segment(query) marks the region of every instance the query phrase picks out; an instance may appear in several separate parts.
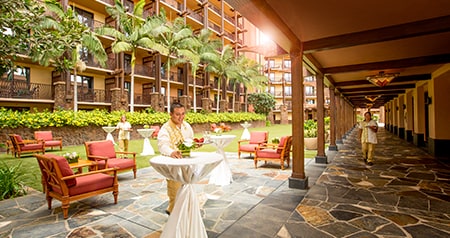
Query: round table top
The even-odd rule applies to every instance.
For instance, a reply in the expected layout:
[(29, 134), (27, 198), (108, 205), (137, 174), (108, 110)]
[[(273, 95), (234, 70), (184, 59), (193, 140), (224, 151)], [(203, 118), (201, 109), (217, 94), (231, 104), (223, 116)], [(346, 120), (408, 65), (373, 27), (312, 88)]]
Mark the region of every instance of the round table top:
[(116, 128), (116, 127), (109, 126), (105, 126), (101, 128), (106, 132), (110, 133), (114, 131)]
[(217, 140), (224, 139), (232, 139), (236, 138), (236, 135), (211, 135), (210, 138), (211, 139)]
[(137, 129), (137, 131), (141, 136), (146, 137), (150, 137), (153, 133), (155, 130), (156, 129), (149, 128), (145, 129), (145, 128), (143, 129)]

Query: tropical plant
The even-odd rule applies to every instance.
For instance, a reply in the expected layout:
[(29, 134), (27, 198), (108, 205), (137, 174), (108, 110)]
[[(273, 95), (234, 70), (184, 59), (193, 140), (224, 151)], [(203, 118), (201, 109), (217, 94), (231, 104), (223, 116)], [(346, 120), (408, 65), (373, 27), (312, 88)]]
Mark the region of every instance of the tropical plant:
[(267, 116), (271, 110), (272, 110), (275, 105), (276, 101), (275, 102), (274, 96), (268, 93), (253, 93), (248, 96), (248, 102), (253, 105), (255, 112), (258, 113), (263, 114)]
[[(236, 86), (242, 83), (246, 88), (261, 88), (267, 85), (268, 80), (266, 76), (262, 75), (260, 69), (261, 65), (254, 61), (244, 56), (246, 55), (240, 55), (237, 60), (237, 64), (240, 69), (240, 71), (236, 78), (231, 80), (233, 85), (233, 92), (237, 92), (236, 91)], [(235, 93), (233, 95), (233, 113), (235, 110), (234, 106), (235, 104)]]
[(13, 62), (16, 58), (18, 54), (22, 54), (29, 51), (30, 46), (34, 45), (42, 41), (36, 35), (30, 36), (31, 29), (36, 28), (43, 19), (45, 9), (39, 2), (32, 0), (18, 0), (14, 1), (6, 0), (0, 0), (0, 55), (0, 76), (7, 70), (13, 67)]
[(166, 49), (162, 54), (167, 55), (167, 61), (165, 65), (167, 72), (167, 88), (166, 93), (168, 105), (167, 106), (167, 111), (170, 112), (170, 73), (171, 65), (183, 64), (192, 61), (192, 64), (198, 64), (200, 60), (194, 49), (199, 43), (195, 38), (192, 30), (190, 26), (186, 25), (182, 17), (178, 17), (172, 22), (168, 22), (163, 8), (157, 18), (161, 25), (157, 30), (153, 30), (148, 33), (155, 37), (156, 41)]
[[(207, 68), (210, 72), (214, 72), (218, 77), (217, 109), (217, 113), (219, 112), (219, 108), (220, 96), (221, 94), (222, 100), (226, 100), (226, 92), (225, 88), (227, 83), (230, 78), (238, 78), (241, 71), (236, 62), (236, 57), (235, 59), (233, 48), (229, 45), (225, 45), (219, 55), (220, 56), (218, 61), (214, 63), (208, 65)], [(222, 87), (222, 92), (221, 90)]]
[(79, 21), (75, 11), (71, 8), (64, 7), (58, 2), (54, 0), (45, 0), (45, 8), (54, 14), (46, 16), (37, 27), (33, 29), (33, 36), (36, 41), (31, 44), (30, 54), (33, 61), (39, 62), (42, 65), (46, 66), (50, 64), (59, 72), (63, 72), (63, 78), (66, 82), (66, 89), (69, 93), (70, 81), (69, 72), (73, 69), (80, 63), (79, 54), (80, 49), (90, 52), (104, 68), (107, 57), (106, 53), (101, 42), (95, 34), (83, 23)]
[(12, 198), (20, 196), (25, 195), (27, 192), (26, 188), (21, 180), (24, 175), (24, 171), (21, 170), (22, 163), (20, 161), (17, 165), (9, 166), (3, 162), (0, 167), (0, 200)]
[[(205, 67), (205, 71), (209, 69), (205, 66), (209, 64), (214, 64), (218, 62), (219, 58), (217, 52), (217, 51), (222, 45), (221, 41), (212, 39), (212, 32), (207, 29), (202, 29), (198, 35), (196, 35), (196, 39), (200, 43), (196, 45), (198, 46), (193, 48), (200, 58), (200, 63)], [(193, 97), (194, 112), (198, 111), (197, 110), (196, 104), (196, 73), (199, 65), (195, 61), (190, 61), (191, 65), (193, 77), (194, 78)]]
[[(138, 1), (134, 6), (133, 14), (127, 14), (126, 9), (120, 0), (115, 0), (114, 6), (107, 6), (106, 11), (116, 20), (118, 29), (106, 26), (97, 29), (96, 32), (102, 35), (108, 35), (114, 37), (115, 39), (111, 46), (113, 52), (116, 53), (131, 52), (131, 67), (130, 104), (130, 112), (134, 112), (134, 80), (136, 56), (136, 51), (138, 47), (141, 47), (154, 50), (164, 54), (168, 54), (168, 49), (155, 41), (155, 35), (158, 35), (164, 25), (160, 17), (155, 16), (150, 18), (143, 19), (143, 9), (145, 4), (145, 0)], [(125, 85), (121, 85), (122, 91)]]
[(307, 138), (313, 138), (318, 136), (317, 128), (318, 129), (317, 121), (310, 119), (309, 119), (304, 122), (304, 137)]

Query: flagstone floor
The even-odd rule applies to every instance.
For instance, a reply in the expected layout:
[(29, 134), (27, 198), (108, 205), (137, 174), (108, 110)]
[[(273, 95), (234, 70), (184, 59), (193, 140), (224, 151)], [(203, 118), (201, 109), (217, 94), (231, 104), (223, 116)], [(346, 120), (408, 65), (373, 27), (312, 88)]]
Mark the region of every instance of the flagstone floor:
[[(234, 182), (227, 186), (209, 185), (207, 177), (194, 186), (200, 202), (202, 217), (209, 237), (314, 237), (450, 237), (450, 164), (443, 164), (421, 150), (381, 128), (375, 154), (376, 161), (373, 166), (365, 165), (360, 155), (360, 146), (356, 139), (356, 130), (349, 131), (343, 144), (338, 144), (339, 151), (327, 151), (329, 164), (316, 164), (314, 159), (305, 159), (305, 170), (309, 180), (309, 190), (288, 189), (288, 179), (292, 172), (290, 168), (281, 171), (276, 164), (263, 165), (262, 161), (255, 170), (252, 158), (237, 159), (237, 153), (227, 153), (232, 170)], [(138, 171), (137, 179), (133, 180), (131, 172), (119, 174), (120, 191), (118, 204), (113, 204), (113, 195), (107, 194), (72, 203), (69, 212), (69, 219), (63, 220), (59, 201), (53, 201), (53, 210), (48, 210), (43, 192), (33, 191), (27, 196), (0, 202), (0, 237), (122, 237), (159, 237), (168, 217), (165, 213), (167, 202), (165, 179), (150, 167)]]

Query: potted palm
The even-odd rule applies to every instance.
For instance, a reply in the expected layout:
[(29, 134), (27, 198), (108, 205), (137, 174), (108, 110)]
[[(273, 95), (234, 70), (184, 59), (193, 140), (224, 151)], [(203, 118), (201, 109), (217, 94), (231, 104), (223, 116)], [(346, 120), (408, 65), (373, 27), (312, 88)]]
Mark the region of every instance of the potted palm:
[(311, 119), (304, 121), (304, 140), (305, 148), (308, 150), (317, 150), (317, 122)]

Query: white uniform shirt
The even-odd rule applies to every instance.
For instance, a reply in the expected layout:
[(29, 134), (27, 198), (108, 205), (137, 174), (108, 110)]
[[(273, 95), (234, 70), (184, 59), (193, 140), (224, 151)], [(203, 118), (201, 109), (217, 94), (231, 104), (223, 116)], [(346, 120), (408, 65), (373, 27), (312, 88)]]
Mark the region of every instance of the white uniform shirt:
[(373, 120), (368, 121), (370, 122), (362, 121), (359, 124), (359, 129), (362, 129), (361, 142), (364, 143), (368, 143), (377, 144), (377, 132), (376, 132), (369, 128), (369, 126), (376, 126), (378, 127), (377, 123)]
[[(169, 128), (169, 124), (167, 121), (161, 128), (158, 134), (157, 141), (158, 139), (158, 148), (161, 154), (161, 155), (170, 156), (172, 152), (177, 150), (176, 145), (172, 145), (172, 143), (170, 137), (171, 136), (168, 129)], [(186, 122), (184, 120), (181, 126), (181, 133), (183, 137), (184, 140), (189, 139), (193, 140), (194, 134), (192, 127)]]

